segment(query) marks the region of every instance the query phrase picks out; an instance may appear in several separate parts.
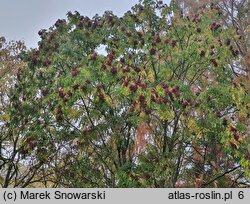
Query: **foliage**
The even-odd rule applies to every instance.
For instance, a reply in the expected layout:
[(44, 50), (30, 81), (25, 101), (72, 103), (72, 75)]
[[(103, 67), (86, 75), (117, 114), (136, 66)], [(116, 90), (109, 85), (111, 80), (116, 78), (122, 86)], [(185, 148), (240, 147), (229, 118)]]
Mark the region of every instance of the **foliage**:
[[(22, 142), (18, 144), (20, 150), (18, 154), (26, 161), (32, 160), (38, 171), (44, 170), (45, 175), (35, 173), (30, 182), (38, 181), (41, 185), (52, 187), (213, 187), (243, 186), (249, 185), (249, 91), (245, 83), (236, 77), (230, 65), (237, 59), (237, 47), (231, 47), (228, 40), (237, 35), (234, 29), (225, 29), (219, 22), (220, 17), (216, 9), (208, 8), (200, 10), (197, 14), (181, 15), (174, 3), (169, 6), (150, 0), (145, 0), (136, 5), (122, 17), (117, 17), (111, 12), (107, 12), (102, 16), (97, 15), (90, 19), (77, 13), (67, 13), (67, 20), (59, 20), (48, 30), (38, 31), (41, 38), (39, 48), (22, 53), (22, 58), (27, 64), (20, 74), (16, 87), (11, 89), (13, 108), (8, 109), (12, 125), (22, 124), (20, 135)], [(38, 179), (43, 175), (43, 179)]]
[[(1, 130), (0, 139), (0, 145), (1, 149), (0, 158), (0, 182), (2, 187), (7, 187), (11, 186), (16, 187), (25, 187), (35, 182), (34, 175), (37, 174), (36, 179), (41, 180), (41, 176), (38, 175), (42, 172), (42, 164), (36, 161), (36, 156), (34, 151), (34, 146), (37, 142), (33, 136), (24, 137), (24, 128), (28, 121), (28, 107), (24, 104), (28, 102), (27, 96), (21, 93), (29, 84), (23, 87), (20, 83), (22, 73), (25, 68), (26, 70), (26, 63), (21, 58), (22, 53), (25, 52), (25, 45), (21, 42), (11, 42), (7, 43), (5, 39), (1, 37), (0, 42), (0, 132)], [(28, 155), (28, 148), (30, 153)], [(31, 134), (35, 134), (35, 130), (34, 132)]]

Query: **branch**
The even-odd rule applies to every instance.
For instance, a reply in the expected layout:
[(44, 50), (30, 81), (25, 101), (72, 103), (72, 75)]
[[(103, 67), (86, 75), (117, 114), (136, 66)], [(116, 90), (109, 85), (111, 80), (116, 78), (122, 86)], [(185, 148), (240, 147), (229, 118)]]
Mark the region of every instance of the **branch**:
[(226, 175), (227, 174), (228, 174), (236, 170), (242, 166), (240, 165), (232, 169), (227, 171), (220, 175), (208, 182), (204, 184), (202, 184), (202, 187), (204, 187), (212, 183), (218, 179)]

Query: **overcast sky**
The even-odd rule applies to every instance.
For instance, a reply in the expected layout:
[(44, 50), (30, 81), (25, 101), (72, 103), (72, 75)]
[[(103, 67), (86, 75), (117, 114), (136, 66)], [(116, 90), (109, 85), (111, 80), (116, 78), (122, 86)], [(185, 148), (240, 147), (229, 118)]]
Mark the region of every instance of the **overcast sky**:
[[(26, 42), (27, 47), (37, 47), (37, 43), (39, 40), (38, 31), (41, 29), (47, 29), (55, 23), (57, 19), (62, 18), (66, 18), (66, 13), (69, 11), (79, 11), (81, 15), (86, 15), (92, 18), (96, 13), (101, 15), (107, 10), (112, 10), (116, 15), (121, 16), (125, 12), (131, 8), (135, 4), (140, 0), (0, 0), (0, 36), (3, 36), (7, 38), (7, 40), (22, 40)], [(164, 0), (165, 3), (169, 2), (169, 0)]]

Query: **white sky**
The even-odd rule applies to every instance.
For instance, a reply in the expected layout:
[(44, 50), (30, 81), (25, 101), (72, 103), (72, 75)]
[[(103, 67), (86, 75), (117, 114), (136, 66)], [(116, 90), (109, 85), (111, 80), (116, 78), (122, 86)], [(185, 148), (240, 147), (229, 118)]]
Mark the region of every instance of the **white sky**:
[[(116, 15), (120, 16), (128, 10), (140, 0), (0, 0), (0, 36), (3, 36), (7, 38), (7, 40), (24, 40), (28, 48), (33, 47), (37, 47), (37, 43), (39, 40), (38, 31), (42, 29), (47, 29), (55, 23), (57, 19), (62, 18), (66, 18), (66, 13), (69, 11), (73, 11), (77, 10), (81, 15), (92, 17), (96, 14), (102, 15), (106, 10), (112, 10)], [(163, 3), (167, 3), (171, 0), (164, 0)]]

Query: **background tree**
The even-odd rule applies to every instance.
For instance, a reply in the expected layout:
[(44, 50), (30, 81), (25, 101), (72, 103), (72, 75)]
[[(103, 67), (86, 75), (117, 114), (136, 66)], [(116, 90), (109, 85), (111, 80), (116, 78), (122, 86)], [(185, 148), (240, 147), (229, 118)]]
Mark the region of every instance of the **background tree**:
[(248, 77), (248, 84), (250, 80), (249, 75), (250, 72), (249, 67), (250, 67), (249, 44), (249, 5), (250, 7), (249, 1), (245, 0), (207, 0), (189, 1), (176, 0), (172, 1), (179, 9), (183, 13), (188, 14), (195, 14), (196, 12), (205, 8), (210, 8), (216, 10), (218, 13), (220, 18), (218, 19), (222, 26), (226, 28), (231, 29), (232, 28), (236, 30), (237, 35), (228, 41), (231, 47), (231, 52), (235, 55), (240, 55), (241, 57), (231, 65), (234, 71), (237, 76), (242, 75)]
[(29, 122), (27, 106), (24, 104), (29, 100), (26, 95), (22, 94), (22, 89), (27, 87), (23, 87), (20, 82), (22, 73), (27, 66), (25, 62), (20, 57), (21, 54), (26, 51), (24, 44), (21, 42), (8, 42), (2, 37), (0, 40), (0, 131), (1, 129), (0, 144), (1, 149), (0, 158), (0, 183), (2, 187), (25, 187), (37, 181), (41, 181), (42, 176), (38, 175), (41, 173), (40, 168), (42, 164), (36, 161), (33, 150), (37, 142), (33, 136), (25, 137), (25, 125)]
[[(181, 17), (191, 16), (195, 16), (196, 12), (201, 12), (208, 9), (214, 10), (218, 15), (218, 17), (213, 18), (214, 22), (219, 23), (223, 28), (228, 29), (235, 29), (237, 35), (227, 39), (225, 45), (229, 46), (231, 52), (235, 59), (230, 62), (228, 62), (234, 74), (233, 81), (236, 86), (239, 82), (241, 85), (241, 89), (243, 89), (246, 94), (249, 93), (249, 55), (248, 57), (249, 49), (249, 32), (248, 27), (249, 15), (247, 11), (249, 10), (249, 1), (239, 1), (235, 0), (225, 1), (219, 1), (171, 1), (179, 11), (179, 16), (181, 13)], [(245, 126), (249, 133), (249, 121), (245, 119)], [(244, 109), (243, 110), (247, 115), (248, 110)], [(239, 116), (235, 117), (240, 119), (241, 117)], [(243, 109), (240, 106), (239, 110)], [(246, 106), (249, 107), (249, 105)]]

